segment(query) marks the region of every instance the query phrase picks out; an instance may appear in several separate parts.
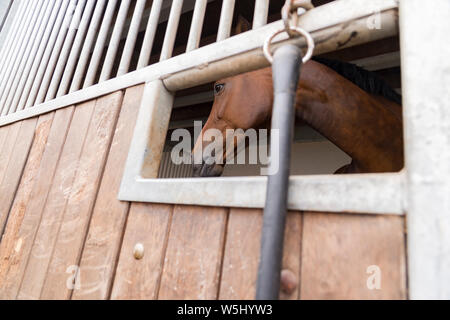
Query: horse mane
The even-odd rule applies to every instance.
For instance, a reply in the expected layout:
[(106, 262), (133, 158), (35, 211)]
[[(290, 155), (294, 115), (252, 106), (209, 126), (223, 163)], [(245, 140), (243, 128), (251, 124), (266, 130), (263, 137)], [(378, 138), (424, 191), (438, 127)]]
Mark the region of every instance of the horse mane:
[(350, 63), (322, 58), (314, 57), (313, 60), (326, 66), (335, 71), (342, 76), (352, 82), (363, 90), (369, 93), (382, 96), (400, 105), (402, 104), (402, 96), (395, 91), (382, 79), (375, 73), (364, 69), (356, 65)]

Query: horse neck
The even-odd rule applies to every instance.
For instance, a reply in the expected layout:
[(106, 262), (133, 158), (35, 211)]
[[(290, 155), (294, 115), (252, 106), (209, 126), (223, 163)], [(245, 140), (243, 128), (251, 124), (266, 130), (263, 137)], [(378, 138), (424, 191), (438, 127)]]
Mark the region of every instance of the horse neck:
[(398, 171), (403, 167), (403, 157), (402, 124), (400, 119), (390, 110), (384, 106), (387, 100), (378, 98), (364, 91), (332, 70), (318, 63), (312, 61), (303, 66), (299, 87), (297, 91), (297, 103), (296, 108), (297, 116), (326, 137), (350, 156), (359, 172), (375, 172)]

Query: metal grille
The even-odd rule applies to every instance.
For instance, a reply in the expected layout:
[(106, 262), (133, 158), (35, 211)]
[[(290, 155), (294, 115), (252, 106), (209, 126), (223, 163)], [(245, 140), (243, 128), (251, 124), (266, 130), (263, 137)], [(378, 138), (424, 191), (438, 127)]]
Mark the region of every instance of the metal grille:
[[(157, 0), (124, 0), (120, 1), (114, 0), (16, 0), (13, 5), (18, 7), (0, 54), (0, 118), (46, 103), (55, 99), (108, 81), (149, 65), (158, 26), (163, 22), (167, 23), (159, 61), (163, 61), (172, 58), (181, 13), (192, 11), (192, 21), (185, 51), (190, 52), (199, 47), (207, 4), (212, 0), (175, 0), (171, 1)], [(216, 41), (224, 40), (230, 36), (235, 0), (223, 0)], [(267, 23), (269, 0), (256, 0), (254, 27), (258, 27)], [(138, 34), (143, 31), (143, 40), (137, 45)], [(132, 65), (132, 58), (137, 54), (137, 62)]]

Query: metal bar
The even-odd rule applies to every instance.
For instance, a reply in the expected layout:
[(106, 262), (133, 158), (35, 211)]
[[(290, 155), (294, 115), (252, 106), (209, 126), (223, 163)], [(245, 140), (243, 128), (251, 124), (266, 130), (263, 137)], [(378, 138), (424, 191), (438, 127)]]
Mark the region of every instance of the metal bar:
[[(56, 96), (61, 80), (64, 71), (71, 51), (72, 45), (76, 36), (79, 25), (81, 20), (82, 14), (86, 4), (86, 0), (79, 0), (76, 7), (75, 12), (71, 20), (70, 26), (65, 38), (63, 46), (59, 53), (58, 61), (54, 70), (52, 74), (49, 74), (49, 77), (51, 77), (51, 81), (45, 96), (45, 101), (52, 100)], [(42, 100), (41, 93), (38, 94), (38, 100)]]
[(3, 28), (10, 13), (13, 5), (13, 0), (7, 0), (8, 5), (3, 4), (3, 8), (7, 8), (6, 9), (2, 9), (2, 11), (0, 14), (0, 34), (3, 30)]
[(302, 52), (296, 45), (288, 44), (281, 47), (275, 51), (272, 67), (273, 72), (274, 98), (272, 116), (271, 132), (270, 163), (265, 206), (264, 210), (260, 257), (256, 296), (256, 300), (275, 300), (279, 298), (281, 268), (287, 208), (290, 169), (291, 147), (293, 139), (295, 116), (295, 106), (296, 92), (302, 64)]
[(137, 1), (127, 36), (119, 66), (117, 76), (119, 76), (128, 73), (130, 65), (140, 25), (145, 8), (146, 0), (137, 0)]
[(450, 28), (450, 2), (445, 0), (427, 2), (426, 7), (421, 0), (400, 1), (400, 21), (404, 120), (405, 124), (405, 162), (407, 177), (407, 243), (409, 298), (414, 299), (450, 299), (450, 272), (450, 127), (450, 98), (449, 94), (450, 80), (449, 74), (450, 66), (450, 46), (442, 39), (447, 39)]
[[(30, 94), (35, 94), (32, 90), (33, 83), (37, 82), (40, 83), (44, 73), (46, 67), (54, 44), (62, 23), (65, 13), (66, 13), (69, 2), (68, 0), (63, 0), (57, 16), (55, 21), (49, 23), (45, 32), (45, 35), (38, 52), (26, 82), (23, 92), (19, 97), (20, 99), (17, 103), (16, 99), (13, 103), (13, 105), (17, 105), (17, 110), (19, 111), (24, 109), (27, 100), (30, 96)], [(37, 87), (35, 91), (37, 94)]]
[(36, 53), (40, 45), (42, 38), (50, 17), (53, 11), (53, 7), (51, 1), (46, 1), (43, 5), (42, 9), (30, 36), (29, 42), (23, 54), (22, 59), (15, 74), (12, 78), (13, 80), (8, 93), (4, 95), (4, 100), (0, 100), (0, 105), (3, 103), (7, 114), (14, 112), (18, 105), (12, 105), (12, 101), (16, 94), (20, 94), (22, 89), (18, 90), (21, 81), (25, 82), (32, 65), (36, 57)]
[(54, 24), (63, 1), (59, 0), (48, 5), (47, 12), (39, 29), (36, 34), (37, 38), (34, 46), (31, 51), (24, 67), (23, 71), (19, 71), (20, 76), (20, 81), (14, 90), (15, 92), (13, 96), (11, 96), (11, 100), (7, 101), (6, 106), (10, 105), (9, 113), (14, 112), (18, 109), (19, 100), (22, 96), (26, 96), (29, 92), (24, 92), (25, 86), (27, 82), (31, 83), (31, 81), (34, 77), (41, 59), (49, 37)]
[(235, 0), (223, 0), (222, 10), (221, 13), (218, 31), (217, 38), (217, 42), (222, 41), (230, 37), (233, 17), (233, 15), (235, 4)]
[[(18, 34), (17, 40), (13, 42), (13, 45), (5, 62), (2, 77), (0, 80), (0, 96), (2, 95), (5, 89), (6, 83), (10, 76), (15, 62), (18, 56), (20, 49), (23, 45), (25, 41), (24, 40), (29, 27), (32, 22), (33, 14), (36, 15), (37, 13), (35, 9), (38, 3), (39, 2), (33, 2), (27, 9), (26, 14), (23, 19), (20, 26), (20, 30)], [(0, 105), (0, 109), (2, 109), (3, 105)]]
[[(175, 91), (216, 80), (220, 78), (254, 70), (269, 66), (268, 62), (262, 55), (261, 47), (267, 35), (280, 29), (284, 26), (280, 20), (260, 28), (238, 35), (230, 39), (203, 47), (189, 53), (180, 55), (166, 61), (151, 65), (142, 69), (105, 82), (38, 105), (34, 108), (25, 110), (0, 118), (0, 126), (6, 125), (24, 119), (83, 102), (119, 90), (158, 79), (164, 79), (164, 84), (170, 91)], [(320, 54), (398, 35), (398, 17), (397, 2), (389, 0), (373, 0), (380, 12), (380, 18), (383, 28), (370, 30), (367, 27), (367, 17), (372, 16), (374, 11), (366, 6), (358, 6), (360, 0), (341, 0), (324, 5), (311, 10), (304, 14), (300, 20), (299, 26), (311, 33), (316, 41), (315, 53)], [(305, 45), (304, 40), (289, 40), (280, 36), (280, 42), (274, 45), (274, 49), (280, 44), (292, 42), (298, 45)]]
[(95, 6), (96, 0), (88, 0), (85, 8), (72, 46), (70, 52), (68, 59), (64, 68), (64, 72), (57, 93), (57, 97), (64, 95), (68, 92), (69, 86), (71, 82), (75, 67), (79, 58), (80, 52), (82, 48), (89, 25), (90, 20)]
[(12, 26), (9, 30), (3, 46), (2, 46), (0, 58), (0, 75), (3, 75), (3, 70), (5, 66), (5, 61), (10, 51), (14, 39), (17, 35), (19, 31), (19, 27), (22, 23), (22, 19), (23, 20), (26, 13), (26, 1), (19, 1), (19, 7), (16, 14), (13, 18)]
[(2, 72), (2, 77), (0, 80), (0, 97), (3, 92), (6, 82), (9, 78), (12, 69), (14, 64), (18, 57), (20, 48), (24, 45), (24, 41), (33, 19), (39, 13), (35, 9), (38, 4), (37, 1), (30, 4), (27, 8), (24, 16), (19, 26), (18, 25), (19, 30), (16, 36), (16, 41), (13, 40), (12, 46), (9, 51), (9, 53), (4, 64)]
[(47, 46), (43, 61), (49, 61), (46, 63), (41, 63), (35, 80), (29, 96), (25, 105), (25, 108), (29, 108), (35, 104), (43, 103), (51, 80), (54, 75), (54, 71), (58, 61), (61, 52), (65, 42), (66, 36), (68, 34), (71, 23), (77, 4), (77, 0), (71, 0), (65, 13), (63, 21), (59, 28), (55, 28), (49, 46)]
[(154, 0), (152, 4), (151, 10), (144, 37), (143, 43), (138, 62), (137, 69), (141, 69), (149, 64), (153, 45), (155, 36), (159, 21), (163, 0)]
[(117, 0), (108, 0), (108, 3), (96, 43), (88, 69), (83, 87), (84, 88), (88, 87), (94, 84), (95, 78), (97, 74), (101, 58), (108, 36), (109, 29), (111, 25), (117, 3)]
[(267, 24), (269, 9), (269, 0), (256, 0), (255, 3), (255, 7), (253, 23), (253, 29), (256, 29), (263, 26)]
[[(263, 43), (268, 34), (282, 28), (282, 23), (276, 22), (253, 31), (244, 33), (218, 43), (209, 46), (208, 50), (214, 50), (215, 60), (204, 59), (207, 47), (191, 52), (190, 59), (198, 58), (198, 64), (191, 68), (186, 68), (182, 71), (164, 76), (164, 83), (169, 90), (175, 91), (211, 82), (241, 73), (256, 70), (270, 65), (256, 45), (252, 50), (243, 50), (243, 46), (249, 49), (251, 43)], [(394, 9), (380, 13), (380, 18), (383, 28), (371, 30), (367, 28), (367, 17), (356, 19), (327, 28), (322, 28), (314, 33), (314, 28), (308, 28), (306, 23), (302, 25), (312, 34), (316, 42), (315, 54), (320, 54), (367, 42), (373, 41), (396, 35), (398, 27), (397, 21), (398, 11)], [(303, 38), (298, 38), (289, 40), (280, 36), (281, 40), (305, 47), (306, 43)], [(242, 54), (232, 55), (236, 50)], [(275, 43), (273, 48), (277, 47), (280, 43)], [(348, 42), (349, 36), (353, 39)], [(301, 22), (305, 21), (303, 15)], [(217, 48), (222, 42), (223, 46)], [(273, 28), (278, 25), (278, 29)], [(197, 67), (201, 64), (202, 68)]]
[(0, 106), (4, 107), (3, 108), (1, 114), (2, 116), (7, 114), (8, 109), (5, 103), (8, 94), (13, 84), (14, 78), (21, 63), (27, 48), (33, 43), (29, 40), (34, 30), (34, 26), (39, 17), (41, 16), (42, 12), (41, 10), (44, 4), (44, 0), (37, 3), (37, 7), (29, 24), (20, 46), (16, 52), (14, 62), (9, 70), (7, 74), (7, 80), (4, 84), (1, 93)]
[(170, 173), (171, 164), (170, 160), (170, 156), (166, 153), (165, 158), (163, 161), (165, 162), (165, 167), (163, 177), (165, 178), (169, 177)]
[[(133, 142), (131, 148), (135, 148), (136, 152), (146, 145), (148, 146), (148, 153), (152, 158), (144, 157), (137, 159), (132, 159), (128, 157), (128, 162), (138, 161), (139, 165), (129, 169), (133, 171), (134, 177), (157, 178), (164, 146), (174, 99), (174, 93), (167, 91), (164, 86), (161, 80), (156, 80), (146, 84), (144, 90), (141, 101), (141, 105), (151, 106), (148, 108), (140, 108), (138, 116), (139, 122), (135, 127)], [(153, 138), (152, 143), (147, 143), (149, 135)], [(145, 132), (149, 134), (139, 134)], [(128, 155), (136, 154), (132, 152)]]
[[(289, 210), (313, 211), (322, 212), (345, 212), (349, 214), (360, 214), (360, 213), (380, 215), (404, 215), (404, 173), (399, 174), (374, 174), (339, 176), (335, 175), (295, 176), (290, 177), (288, 206)], [(129, 171), (125, 173), (119, 195), (119, 199), (123, 201), (144, 202), (152, 202), (174, 204), (229, 207), (264, 208), (267, 182), (267, 177), (248, 177), (200, 178), (167, 180), (135, 179), (138, 175), (131, 176)], [(252, 197), (248, 198), (248, 190), (252, 190)], [(205, 192), (212, 197), (204, 197)], [(140, 157), (141, 153), (134, 153)], [(318, 200), (317, 193), (321, 195)], [(132, 181), (126, 177), (132, 177)]]
[(161, 162), (158, 174), (158, 178), (164, 178), (165, 176), (165, 170), (167, 166), (167, 152), (163, 153)]
[(195, 4), (189, 36), (187, 45), (186, 52), (189, 52), (198, 48), (200, 42), (203, 25), (204, 20), (206, 12), (207, 0), (197, 0)]
[(2, 75), (5, 64), (5, 59), (9, 56), (12, 46), (14, 38), (18, 36), (19, 31), (19, 27), (24, 22), (22, 22), (26, 15), (27, 10), (26, 1), (19, 1), (19, 7), (17, 10), (16, 14), (9, 19), (13, 19), (12, 24), (9, 30), (4, 43), (3, 44), (1, 49), (0, 60), (0, 75)]
[(183, 0), (174, 0), (172, 4), (166, 31), (162, 49), (160, 58), (160, 62), (166, 60), (172, 57), (173, 50), (176, 38), (179, 21), (181, 14), (183, 4)]
[(106, 0), (98, 0), (96, 4), (94, 12), (92, 16), (91, 21), (89, 25), (88, 30), (80, 56), (74, 74), (72, 78), (72, 82), (70, 87), (69, 92), (73, 92), (79, 90), (81, 86), (82, 79), (85, 73), (87, 64), (90, 56), (92, 47), (94, 43), (101, 20), (104, 8), (106, 4)]
[(110, 79), (111, 74), (113, 66), (117, 53), (119, 46), (121, 36), (125, 23), (127, 16), (128, 11), (130, 4), (130, 0), (122, 0), (121, 3), (115, 24), (105, 59), (103, 65), (102, 71), (100, 76), (99, 83)]

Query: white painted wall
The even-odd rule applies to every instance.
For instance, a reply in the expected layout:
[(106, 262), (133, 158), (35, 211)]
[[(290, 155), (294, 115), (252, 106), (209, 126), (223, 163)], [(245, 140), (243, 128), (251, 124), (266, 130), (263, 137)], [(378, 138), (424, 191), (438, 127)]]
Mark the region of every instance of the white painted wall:
[[(329, 141), (316, 141), (314, 142), (298, 142), (293, 144), (291, 163), (291, 175), (331, 174), (344, 165), (348, 164), (352, 159)], [(259, 176), (261, 165), (229, 165), (225, 167), (223, 176), (229, 177), (232, 176)]]

